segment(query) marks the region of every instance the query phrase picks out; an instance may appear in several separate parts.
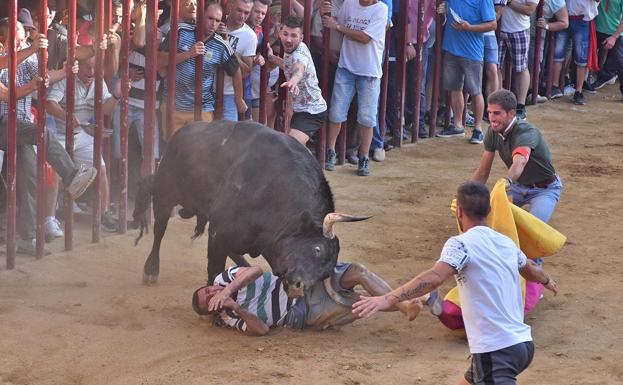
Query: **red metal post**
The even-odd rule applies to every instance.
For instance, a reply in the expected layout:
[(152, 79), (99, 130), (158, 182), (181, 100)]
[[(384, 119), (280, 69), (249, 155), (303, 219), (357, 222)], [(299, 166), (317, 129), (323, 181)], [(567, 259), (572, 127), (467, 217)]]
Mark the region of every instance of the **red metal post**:
[(418, 11), (417, 15), (418, 21), (417, 29), (416, 56), (415, 58), (417, 67), (416, 83), (413, 97), (414, 103), (412, 131), (412, 143), (417, 142), (419, 133), (422, 85), (423, 73), (423, 53), (424, 43), (423, 39), (425, 26), (424, 19), (424, 0), (418, 0)]
[[(195, 56), (195, 103), (194, 107), (195, 120), (199, 121), (202, 120), (202, 106), (203, 72), (204, 56)], [(203, 41), (204, 39), (203, 25), (204, 5), (204, 0), (197, 0), (197, 10), (196, 27), (195, 32), (197, 41)], [(157, 15), (156, 17), (156, 26), (157, 24)], [(157, 1), (156, 3), (156, 11), (157, 9)], [(148, 34), (145, 36), (152, 36)]]
[[(289, 132), (289, 120), (288, 118), (290, 107), (291, 109), (288, 89), (279, 87), (279, 98), (277, 102), (277, 116), (275, 124), (275, 129), (285, 133)], [(286, 18), (290, 16), (291, 12), (291, 0), (281, 0), (281, 23), (283, 24)], [(285, 76), (282, 70), (280, 74), (278, 85), (285, 81)], [(285, 51), (282, 49), (279, 55), (283, 58)]]
[(391, 117), (393, 124), (393, 130), (392, 134), (394, 147), (400, 147), (402, 143), (404, 107), (405, 95), (406, 65), (406, 44), (408, 24), (408, 16), (410, 1), (401, 1), (398, 19), (398, 25), (396, 31), (396, 75), (395, 92), (393, 96), (394, 102), (398, 104), (398, 114), (393, 113)]
[[(102, 212), (101, 201), (101, 190), (102, 186), (101, 179), (102, 163), (101, 165), (102, 153), (103, 107), (104, 61), (104, 56), (105, 52), (97, 47), (94, 48), (96, 52), (95, 73), (95, 86), (94, 109), (95, 120), (96, 124), (94, 136), (94, 144), (93, 163), (98, 173), (94, 184), (95, 192), (93, 199), (92, 228), (92, 242), (99, 242), (100, 238), (101, 212)], [(104, 18), (104, 0), (97, 0), (96, 10), (95, 14), (96, 20), (97, 42), (102, 41), (104, 37), (104, 29), (105, 25)]]
[(314, 0), (304, 0), (304, 10), (303, 27), (304, 43), (309, 47), (311, 43), (312, 16), (312, 12), (314, 5)]
[[(329, 103), (332, 95), (329, 92), (329, 81), (333, 81), (333, 79), (329, 80), (330, 38), (330, 28), (323, 28), (322, 36), (323, 40), (321, 62), (321, 90), (323, 98)], [(327, 118), (324, 124), (320, 131), (316, 148), (318, 161), (323, 168), (326, 160), (326, 137), (329, 126), (329, 121)]]
[(119, 164), (119, 172), (120, 192), (119, 211), (118, 215), (119, 219), (119, 225), (118, 229), (119, 233), (125, 233), (127, 230), (127, 202), (128, 196), (127, 192), (128, 180), (128, 138), (129, 134), (128, 119), (128, 107), (129, 87), (127, 87), (129, 80), (129, 55), (131, 34), (130, 27), (130, 11), (131, 0), (124, 0), (123, 4), (122, 29), (122, 38), (120, 56), (120, 64), (122, 91), (122, 96), (120, 110), (120, 140), (121, 158)]
[(504, 73), (503, 88), (508, 89), (506, 90), (511, 90), (512, 85), (513, 69), (512, 61), (509, 52), (507, 52), (505, 56), (505, 60), (504, 63), (500, 63), (505, 67), (503, 67)]
[[(74, 154), (73, 116), (75, 107), (75, 76), (71, 71), (71, 66), (67, 65), (66, 70), (66, 130), (65, 149), (73, 160)], [(68, 24), (67, 28), (68, 38), (68, 50), (67, 59), (68, 63), (74, 63), (75, 59), (76, 39), (76, 1), (68, 1)], [(64, 198), (65, 240), (65, 250), (72, 250), (73, 244), (73, 200), (70, 194), (65, 191)]]
[[(222, 119), (224, 115), (224, 107), (223, 103), (224, 95), (224, 78), (225, 74), (223, 68), (219, 66), (216, 72), (215, 77), (215, 96), (216, 94), (215, 100), (214, 119)], [(223, 22), (225, 22), (228, 12), (228, 5), (226, 1), (221, 2), (223, 9)], [(227, 40), (224, 35), (221, 36), (226, 40)]]
[[(429, 137), (434, 137), (435, 133), (438, 109), (438, 102), (440, 93), (442, 60), (442, 49), (441, 47), (443, 39), (443, 21), (445, 17), (436, 13), (435, 15), (436, 19), (435, 38), (435, 64), (433, 72), (433, 84), (431, 94), (431, 106), (429, 126)], [(436, 0), (436, 6), (438, 7), (444, 0)]]
[[(543, 45), (543, 29), (537, 26), (535, 34), (534, 60), (533, 64), (532, 81), (532, 90), (531, 99), (532, 105), (537, 105), (538, 90), (539, 90), (541, 67), (541, 53)], [(543, 17), (544, 0), (540, 0), (536, 11), (536, 15), (537, 19)]]
[[(46, 190), (45, 175), (46, 151), (45, 143), (46, 115), (45, 102), (47, 94), (47, 89), (43, 83), (40, 83), (38, 89), (38, 119), (37, 124), (38, 128), (37, 139), (37, 198), (36, 221), (36, 258), (39, 259), (44, 256), (45, 232), (44, 222), (45, 216), (45, 194)], [(40, 0), (38, 6), (38, 25), (40, 34), (47, 37), (47, 12), (48, 14), (47, 0)], [(39, 50), (38, 55), (38, 70), (41, 77), (47, 76), (47, 65), (48, 59), (47, 50)]]
[(174, 123), (176, 83), (176, 62), (178, 34), (179, 14), (179, 0), (171, 0), (169, 40), (169, 49), (167, 73), (167, 90), (166, 113), (166, 133), (165, 137), (167, 142), (171, 137), (175, 130)]
[(391, 38), (391, 34), (390, 29), (387, 29), (385, 39), (385, 47), (383, 59), (383, 75), (381, 79), (381, 93), (380, 97), (379, 120), (379, 129), (381, 138), (384, 140), (386, 131), (387, 100), (389, 73), (389, 44)]
[[(155, 146), (154, 139), (156, 127), (156, 86), (158, 62), (157, 57), (158, 51), (157, 40), (158, 4), (158, 0), (147, 0), (145, 31), (146, 40), (145, 53), (145, 63), (148, 64), (145, 68), (145, 115), (144, 138), (142, 174), (147, 175), (154, 173), (154, 148)], [(171, 43), (177, 46), (176, 41)]]
[(15, 265), (16, 243), (16, 135), (17, 113), (17, 84), (16, 82), (17, 70), (16, 50), (17, 12), (18, 5), (17, 0), (9, 0), (9, 37), (8, 41), (9, 63), (9, 82), (8, 86), (9, 90), (7, 142), (7, 231), (7, 257), (6, 261), (7, 269), (13, 269)]
[[(549, 100), (552, 94), (553, 80), (554, 48), (556, 32), (548, 32), (547, 35), (548, 42), (547, 51), (547, 61), (546, 65), (548, 69), (546, 84), (546, 96)], [(562, 82), (558, 84), (563, 84)]]
[[(259, 97), (260, 101), (259, 114), (259, 123), (267, 125), (267, 112), (266, 107), (268, 95), (268, 88), (269, 72), (266, 65), (260, 67), (260, 93)], [(262, 25), (263, 39), (260, 49), (261, 56), (267, 59), (268, 49), (267, 49), (270, 39), (271, 21), (270, 10), (268, 10)]]

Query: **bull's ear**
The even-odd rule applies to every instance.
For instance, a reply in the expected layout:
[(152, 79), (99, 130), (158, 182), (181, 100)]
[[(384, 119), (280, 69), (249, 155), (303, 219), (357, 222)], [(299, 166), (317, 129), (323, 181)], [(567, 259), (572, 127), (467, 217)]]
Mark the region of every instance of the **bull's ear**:
[(313, 218), (310, 212), (306, 210), (301, 213), (301, 228), (301, 232), (306, 233), (313, 231), (316, 227), (314, 223)]

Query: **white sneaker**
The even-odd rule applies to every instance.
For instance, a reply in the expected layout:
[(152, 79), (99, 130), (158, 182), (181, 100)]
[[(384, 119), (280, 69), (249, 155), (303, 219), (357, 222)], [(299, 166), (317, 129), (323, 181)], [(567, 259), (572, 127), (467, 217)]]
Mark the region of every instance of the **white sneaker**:
[(83, 194), (89, 186), (94, 180), (97, 174), (97, 170), (92, 167), (81, 167), (76, 174), (73, 179), (71, 183), (67, 188), (67, 190), (74, 200)]
[(60, 222), (54, 217), (47, 217), (44, 224), (45, 226), (45, 232), (46, 240), (50, 239), (50, 240), (64, 236), (64, 233), (60, 226)]
[(375, 148), (373, 152), (372, 158), (374, 161), (381, 162), (385, 160), (386, 154), (385, 150), (382, 148)]

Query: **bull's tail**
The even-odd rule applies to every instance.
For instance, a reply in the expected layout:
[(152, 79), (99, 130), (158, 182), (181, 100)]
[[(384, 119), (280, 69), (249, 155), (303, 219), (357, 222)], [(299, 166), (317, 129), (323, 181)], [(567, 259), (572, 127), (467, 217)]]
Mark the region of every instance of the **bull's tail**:
[(206, 225), (208, 221), (207, 217), (206, 216), (202, 214), (196, 213), (196, 227), (195, 227), (193, 236), (190, 238), (193, 240), (204, 234)]
[(147, 216), (148, 214), (148, 209), (150, 205), (152, 196), (154, 179), (154, 174), (148, 175), (140, 179), (138, 183), (138, 190), (136, 195), (133, 216), (133, 227), (141, 229), (138, 236), (135, 240), (135, 246), (138, 244), (144, 233), (149, 233)]

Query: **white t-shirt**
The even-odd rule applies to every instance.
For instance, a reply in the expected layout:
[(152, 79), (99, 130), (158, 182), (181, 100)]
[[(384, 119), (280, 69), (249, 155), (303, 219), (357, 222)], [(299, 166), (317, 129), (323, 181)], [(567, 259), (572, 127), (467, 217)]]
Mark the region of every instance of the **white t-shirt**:
[(598, 2), (586, 0), (566, 0), (568, 12), (569, 16), (577, 16), (584, 15), (583, 21), (589, 21), (596, 17), (598, 13)]
[[(251, 74), (250, 73), (251, 83), (251, 99), (256, 99), (260, 98), (260, 84), (261, 68), (258, 64), (252, 67)], [(269, 72), (268, 89), (275, 85), (278, 80), (279, 76), (279, 67), (276, 67)]]
[[(503, 32), (510, 33), (528, 30), (530, 27), (530, 16), (518, 13), (507, 6), (504, 10), (502, 14), (501, 21), (501, 31)], [(539, 0), (513, 0), (513, 3), (524, 5), (533, 4), (538, 4)]]
[(460, 235), (450, 238), (443, 247), (439, 261), (451, 266), (458, 272), (455, 276), (459, 292), (463, 319), (471, 353), (485, 353), (505, 348), (523, 342), (532, 341), (530, 326), (523, 323), (524, 309), (518, 270), (527, 264), (527, 257), (515, 245), (511, 239), (485, 226), (477, 226)]
[(305, 67), (303, 75), (298, 84), (299, 90), (298, 94), (292, 94), (292, 108), (294, 112), (307, 112), (311, 114), (318, 114), (327, 110), (327, 105), (320, 90), (313, 61), (309, 50), (305, 43), (301, 42), (295, 50), (290, 54), (284, 53), (284, 72), (287, 80), (291, 79), (294, 63), (301, 63)]
[[(229, 32), (228, 37), (229, 44), (230, 44), (236, 53), (243, 57), (251, 56), (255, 56), (258, 42), (255, 32), (244, 22), (243, 26), (235, 30)], [(234, 93), (232, 78), (225, 73), (224, 82), (224, 95), (233, 95)]]
[(382, 65), (385, 40), (385, 33), (387, 24), (388, 8), (384, 3), (378, 2), (372, 5), (364, 7), (359, 4), (359, 0), (345, 0), (337, 15), (337, 19), (339, 23), (350, 29), (360, 30), (372, 38), (368, 43), (364, 44), (355, 41), (345, 36), (342, 45), (338, 66), (348, 70), (355, 75), (381, 78), (382, 74)]

